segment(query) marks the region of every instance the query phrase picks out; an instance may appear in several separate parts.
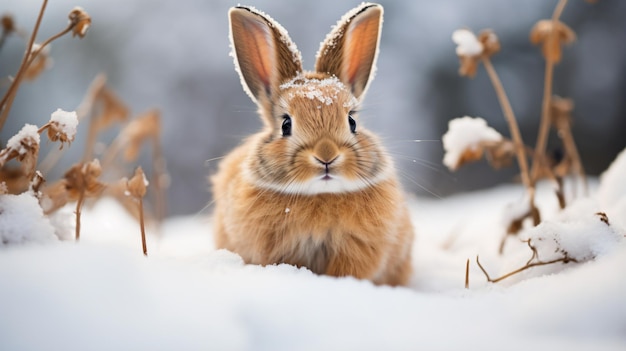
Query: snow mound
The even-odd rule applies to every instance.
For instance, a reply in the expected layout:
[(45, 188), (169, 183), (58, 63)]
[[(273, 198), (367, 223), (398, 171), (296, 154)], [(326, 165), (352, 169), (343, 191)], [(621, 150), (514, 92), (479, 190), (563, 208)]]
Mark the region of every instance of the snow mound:
[(601, 212), (597, 211), (595, 205), (590, 201), (581, 200), (569, 205), (557, 218), (545, 220), (536, 227), (529, 230), (525, 233), (530, 242), (537, 250), (538, 257), (543, 261), (548, 261), (565, 257), (580, 262), (588, 261), (609, 253), (616, 249), (624, 240), (624, 234), (621, 229), (611, 224), (609, 218)]
[(53, 241), (57, 241), (54, 228), (49, 221), (47, 217), (45, 217), (37, 199), (31, 193), (25, 193), (18, 195), (12, 195), (10, 194), (0, 195), (0, 247), (15, 244), (38, 243), (44, 243)]

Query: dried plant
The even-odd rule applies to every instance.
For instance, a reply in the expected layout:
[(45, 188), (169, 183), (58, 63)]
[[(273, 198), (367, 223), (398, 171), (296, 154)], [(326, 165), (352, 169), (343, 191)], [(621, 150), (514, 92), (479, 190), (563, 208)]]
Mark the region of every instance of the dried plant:
[[(545, 60), (544, 89), (541, 113), (541, 119), (535, 149), (534, 159), (531, 174), (533, 184), (537, 182), (540, 176), (542, 165), (545, 165), (544, 159), (546, 152), (547, 140), (552, 120), (550, 116), (552, 107), (553, 83), (554, 69), (555, 65), (561, 61), (562, 55), (562, 46), (573, 42), (576, 38), (575, 32), (570, 28), (559, 20), (567, 4), (567, 0), (559, 0), (557, 5), (550, 20), (540, 20), (532, 29), (530, 35), (530, 41), (534, 44), (541, 45), (543, 56)], [(576, 151), (575, 155), (569, 155), (576, 159), (580, 162)]]
[[(562, 46), (576, 41), (576, 32), (559, 20), (568, 0), (559, 0), (551, 19), (539, 20), (530, 31), (530, 40), (533, 44), (541, 46), (541, 51), (546, 63), (541, 118), (536, 147), (532, 149), (524, 145), (509, 101), (490, 59), (492, 55), (500, 50), (500, 45), (494, 33), (489, 30), (483, 31), (477, 36), (467, 29), (461, 29), (454, 32), (452, 39), (457, 44), (456, 53), (460, 60), (459, 74), (472, 78), (476, 73), (478, 65), (482, 62), (496, 91), (501, 106), (511, 132), (512, 140), (508, 141), (503, 137), (496, 140), (481, 140), (468, 146), (454, 164), (444, 162), (452, 171), (464, 163), (475, 161), (485, 156), (495, 169), (510, 164), (512, 150), (518, 159), (521, 179), (528, 191), (528, 209), (511, 218), (500, 246), (501, 253), (507, 237), (518, 232), (522, 228), (525, 221), (530, 218), (535, 226), (541, 222), (541, 215), (535, 204), (535, 195), (536, 184), (539, 179), (547, 178), (555, 184), (555, 194), (562, 209), (567, 206), (563, 180), (570, 175), (578, 176), (583, 185), (583, 192), (587, 194), (587, 185), (585, 173), (571, 130), (572, 120), (573, 100), (552, 96), (552, 87), (554, 66), (562, 60)], [(563, 144), (564, 156), (560, 158), (557, 154), (553, 157), (546, 154), (547, 137), (551, 127), (555, 129)], [(527, 158), (532, 155), (532, 169), (528, 169)], [(450, 131), (444, 137), (444, 148), (446, 148), (445, 137)]]
[(103, 171), (97, 158), (88, 163), (78, 163), (71, 167), (64, 175), (64, 185), (67, 192), (67, 196), (70, 201), (76, 201), (76, 240), (80, 240), (80, 221), (81, 211), (85, 198), (92, 197), (98, 197), (107, 186), (98, 179)]
[(111, 165), (120, 152), (126, 162), (133, 162), (137, 160), (142, 145), (146, 143), (150, 143), (152, 149), (153, 171), (151, 181), (154, 186), (156, 201), (157, 219), (162, 220), (165, 214), (165, 189), (167, 185), (167, 174), (165, 166), (165, 160), (162, 152), (160, 143), (161, 131), (161, 119), (160, 112), (155, 109), (138, 116), (128, 123), (111, 145), (105, 155), (103, 164), (106, 169)]
[(29, 124), (26, 124), (20, 131), (19, 133), (9, 139), (5, 148), (0, 151), (0, 168), (4, 167), (7, 162), (12, 159), (15, 159), (21, 162), (21, 172), (29, 181), (34, 175), (38, 156), (40, 139), (37, 126)]
[(147, 257), (147, 250), (143, 209), (143, 199), (145, 195), (147, 190), (148, 182), (143, 171), (141, 167), (138, 167), (136, 170), (134, 175), (131, 179), (126, 181), (126, 187), (127, 195), (129, 196), (138, 203), (139, 214), (139, 218), (141, 233), (142, 244), (143, 254)]
[[(90, 120), (87, 143), (83, 157), (84, 161), (92, 158), (95, 144), (97, 140), (97, 135), (113, 125), (120, 123), (124, 124), (128, 121), (130, 114), (130, 110), (122, 100), (118, 97), (116, 93), (109, 88), (102, 81), (101, 85), (95, 86), (98, 88), (93, 90), (93, 96), (86, 97), (92, 101), (90, 104), (92, 116)], [(98, 83), (98, 76), (93, 84)]]
[[(69, 20), (69, 24), (65, 29), (45, 40), (40, 44), (35, 44), (36, 37), (47, 5), (48, 0), (43, 0), (35, 26), (29, 38), (26, 51), (19, 68), (7, 91), (0, 102), (0, 130), (2, 129), (10, 111), (18, 89), (22, 80), (35, 77), (40, 73), (41, 67), (45, 68), (46, 64), (46, 60), (38, 57), (44, 55), (48, 45), (53, 41), (72, 31), (78, 31), (79, 37), (83, 37), (87, 30), (91, 21), (89, 15), (83, 10), (79, 8), (73, 9), (68, 16)], [(7, 27), (10, 24), (7, 19)], [(35, 69), (30, 67), (34, 64)]]
[(511, 134), (520, 171), (521, 179), (529, 194), (531, 201), (529, 204), (532, 212), (535, 207), (534, 200), (535, 186), (531, 181), (524, 144), (516, 119), (508, 98), (497, 73), (491, 62), (490, 57), (500, 50), (500, 44), (496, 35), (490, 30), (483, 30), (477, 38), (471, 31), (465, 29), (461, 29), (453, 32), (453, 41), (458, 44), (456, 52), (460, 59), (461, 63), (461, 67), (459, 73), (464, 76), (472, 77), (476, 72), (476, 67), (480, 61), (482, 62), (494, 87)]
[(525, 241), (528, 245), (532, 252), (532, 255), (525, 265), (508, 273), (501, 276), (497, 278), (491, 278), (490, 276), (480, 262), (478, 255), (476, 258), (476, 262), (479, 267), (484, 274), (488, 282), (495, 283), (499, 282), (503, 280), (533, 267), (549, 265), (561, 262), (565, 264), (572, 262), (579, 262), (574, 259), (569, 257), (565, 251), (562, 257), (547, 261), (540, 260), (538, 256), (537, 249), (532, 245), (530, 240)]

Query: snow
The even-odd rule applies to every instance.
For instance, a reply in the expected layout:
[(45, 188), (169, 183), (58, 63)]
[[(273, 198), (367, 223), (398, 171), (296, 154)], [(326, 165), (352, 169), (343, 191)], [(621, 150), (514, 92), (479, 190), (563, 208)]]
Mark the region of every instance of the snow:
[(459, 56), (467, 56), (471, 57), (480, 55), (483, 51), (483, 45), (471, 31), (467, 29), (460, 29), (453, 32), (452, 37), (453, 42), (457, 44), (456, 53)]
[(480, 148), (480, 142), (497, 142), (502, 140), (502, 135), (492, 128), (488, 126), (486, 121), (479, 117), (472, 118), (467, 116), (450, 120), (448, 130), (442, 137), (443, 145), (445, 152), (443, 163), (450, 169), (456, 169), (462, 157), (466, 150), (474, 150)]
[(7, 149), (11, 149), (17, 151), (19, 155), (23, 155), (28, 151), (22, 143), (26, 143), (31, 149), (33, 141), (37, 146), (40, 142), (40, 136), (38, 133), (38, 126), (27, 123), (19, 132), (10, 138), (7, 142)]
[(0, 252), (2, 252), (2, 247), (10, 245), (32, 243), (45, 243), (58, 240), (54, 233), (54, 228), (43, 214), (43, 210), (39, 205), (38, 200), (31, 194), (27, 192), (19, 195), (12, 195), (10, 194), (0, 195)]
[(73, 140), (76, 134), (76, 130), (78, 125), (78, 117), (75, 111), (68, 112), (63, 110), (59, 108), (51, 114), (50, 122), (56, 124), (58, 129), (67, 136), (68, 140)]
[[(624, 227), (617, 224), (624, 214), (608, 216), (609, 225), (595, 212), (613, 213), (614, 207), (602, 205), (601, 196), (578, 199), (561, 212), (548, 184), (539, 184), (537, 201), (545, 218), (543, 225), (523, 230), (518, 238), (509, 238), (504, 255), (496, 253), (503, 230), (499, 213), (508, 210), (506, 204), (523, 194), (521, 185), (509, 185), (443, 199), (409, 198), (411, 216), (417, 231), (413, 263), (415, 271), (408, 287), (393, 288), (351, 278), (320, 277), (305, 269), (282, 264), (267, 266), (245, 265), (238, 255), (213, 247), (209, 215), (167, 218), (160, 229), (148, 225), (148, 257), (142, 256), (139, 224), (114, 201), (106, 198), (83, 210), (81, 242), (77, 243), (50, 238), (53, 229), (26, 229), (27, 225), (46, 223), (32, 195), (0, 196), (0, 202), (20, 200), (12, 205), (13, 212), (1, 211), (2, 228), (8, 225), (21, 228), (23, 238), (47, 233), (42, 245), (10, 245), (0, 249), (0, 342), (2, 349), (129, 350), (142, 349), (227, 350), (404, 350), (409, 349), (520, 350), (625, 350), (626, 304), (622, 303), (626, 295)], [(493, 278), (525, 264), (532, 253), (520, 239), (531, 237), (542, 261), (563, 250), (581, 262), (532, 268), (497, 284), (488, 283), (474, 261), (476, 254)], [(613, 179), (605, 175), (590, 188), (597, 195)], [(619, 160), (605, 174), (626, 176)], [(470, 258), (469, 289), (464, 289), (465, 261)], [(23, 217), (19, 210), (29, 208), (37, 214)]]

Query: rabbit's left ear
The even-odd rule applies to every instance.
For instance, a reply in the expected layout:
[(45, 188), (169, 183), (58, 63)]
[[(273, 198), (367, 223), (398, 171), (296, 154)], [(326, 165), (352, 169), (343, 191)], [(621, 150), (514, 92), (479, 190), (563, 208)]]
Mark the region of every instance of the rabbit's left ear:
[(328, 35), (321, 45), (317, 55), (315, 70), (321, 73), (325, 73), (337, 76), (343, 83), (350, 87), (355, 97), (361, 99), (374, 75), (382, 24), (383, 10), (381, 5), (370, 3), (365, 3), (350, 11), (342, 18)]

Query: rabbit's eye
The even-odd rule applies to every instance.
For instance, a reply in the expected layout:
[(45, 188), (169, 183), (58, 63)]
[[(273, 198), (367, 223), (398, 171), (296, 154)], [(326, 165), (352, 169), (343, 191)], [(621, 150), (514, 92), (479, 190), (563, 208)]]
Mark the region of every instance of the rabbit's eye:
[(285, 114), (286, 115), (283, 115), (282, 129), (282, 133), (283, 137), (289, 136), (291, 135), (291, 131), (292, 125), (291, 119), (289, 115)]
[(356, 122), (352, 116), (353, 115), (349, 114), (348, 119), (350, 127), (351, 132), (354, 134), (356, 133)]

